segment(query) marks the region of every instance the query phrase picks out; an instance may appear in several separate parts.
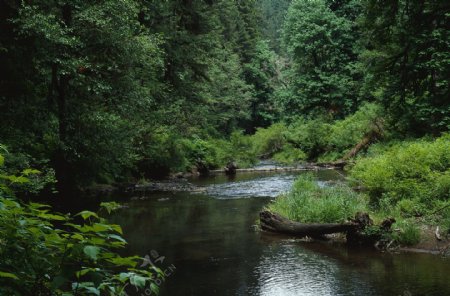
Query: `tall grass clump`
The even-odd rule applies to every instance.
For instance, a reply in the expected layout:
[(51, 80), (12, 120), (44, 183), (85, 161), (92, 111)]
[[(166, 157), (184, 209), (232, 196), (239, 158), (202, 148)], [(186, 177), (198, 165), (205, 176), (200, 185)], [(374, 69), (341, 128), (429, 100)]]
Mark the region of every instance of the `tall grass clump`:
[(367, 211), (367, 200), (363, 195), (356, 193), (348, 187), (344, 185), (340, 185), (333, 187), (327, 187), (321, 188), (310, 174), (306, 174), (299, 177), (290, 192), (277, 198), (274, 202), (269, 205), (270, 210), (286, 217), (291, 220), (307, 223), (333, 223), (342, 222), (355, 215), (356, 211)]

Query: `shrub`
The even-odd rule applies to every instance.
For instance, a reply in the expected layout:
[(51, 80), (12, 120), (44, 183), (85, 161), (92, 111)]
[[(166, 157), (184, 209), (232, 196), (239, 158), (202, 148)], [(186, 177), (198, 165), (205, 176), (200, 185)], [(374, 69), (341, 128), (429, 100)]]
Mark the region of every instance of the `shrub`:
[(231, 143), (228, 147), (226, 162), (235, 161), (241, 167), (248, 167), (253, 165), (257, 163), (258, 157), (255, 151), (253, 142), (251, 136), (247, 136), (242, 133), (242, 131), (236, 131), (231, 134), (229, 141)]
[(259, 128), (256, 132), (251, 138), (253, 144), (253, 148), (254, 152), (258, 157), (263, 158), (269, 158), (278, 152), (282, 150), (284, 145), (286, 142), (284, 135), (285, 130), (286, 132), (286, 127), (283, 123), (274, 124), (267, 128)]
[(361, 183), (367, 190), (371, 198), (375, 205), (379, 204), (380, 199), (388, 199), (394, 204), (403, 199), (413, 199), (428, 206), (435, 199), (440, 199), (445, 200), (449, 198), (450, 180), (450, 135), (445, 135), (433, 141), (421, 140), (394, 145), (381, 154), (365, 158), (359, 159), (351, 171), (351, 177)]
[(312, 176), (307, 174), (301, 176), (294, 184), (292, 190), (288, 193), (277, 198), (269, 206), (269, 210), (276, 212), (292, 220), (306, 223), (311, 222), (329, 223), (338, 222), (342, 222), (355, 215), (356, 211), (367, 211), (367, 202), (364, 196), (353, 191), (348, 187), (344, 185), (339, 185), (335, 187), (328, 187), (320, 188)]
[(330, 138), (329, 140), (333, 150), (341, 152), (341, 153), (359, 143), (365, 135), (375, 128), (374, 125), (382, 123), (382, 107), (373, 103), (367, 103), (362, 105), (358, 111), (342, 120), (337, 121), (332, 125)]
[(306, 154), (300, 149), (293, 147), (293, 145), (288, 143), (289, 144), (285, 144), (280, 152), (276, 153), (273, 157), (274, 160), (281, 163), (288, 164), (297, 163), (306, 160)]
[[(125, 295), (124, 288), (128, 285), (141, 289), (148, 287), (157, 293), (157, 286), (154, 282), (157, 276), (162, 278), (162, 273), (158, 268), (144, 269), (138, 267), (142, 260), (138, 257), (121, 257), (116, 251), (124, 247), (127, 242), (121, 237), (122, 231), (120, 226), (107, 223), (98, 213), (83, 211), (77, 215), (77, 219), (83, 221), (77, 225), (74, 218), (69, 215), (52, 212), (49, 206), (35, 203), (23, 203), (14, 198), (14, 193), (11, 189), (11, 184), (26, 184), (28, 180), (27, 176), (37, 172), (33, 170), (25, 170), (19, 176), (7, 175), (2, 171), (3, 157), (0, 157), (0, 295)], [(108, 213), (119, 206), (114, 203), (103, 203), (100, 210)]]
[(310, 121), (300, 120), (293, 123), (288, 127), (288, 131), (286, 133), (286, 139), (290, 144), (299, 149), (305, 152), (308, 160), (314, 160), (320, 155), (329, 150), (329, 138), (331, 130), (331, 125), (323, 119), (315, 119)]

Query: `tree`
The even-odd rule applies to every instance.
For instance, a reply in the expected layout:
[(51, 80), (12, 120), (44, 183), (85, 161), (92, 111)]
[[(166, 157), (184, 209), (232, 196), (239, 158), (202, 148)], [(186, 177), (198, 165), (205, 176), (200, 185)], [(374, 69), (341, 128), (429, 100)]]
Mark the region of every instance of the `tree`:
[(288, 8), (292, 0), (259, 0), (259, 6), (261, 10), (263, 16), (262, 20), (263, 20), (262, 32), (265, 39), (269, 40), (270, 44), (270, 48), (274, 50), (277, 54), (281, 54), (282, 49), (281, 44), (281, 32), (282, 28)]
[[(82, 183), (115, 178), (123, 174), (124, 170), (135, 162), (135, 154), (131, 144), (135, 135), (136, 115), (152, 106), (153, 96), (157, 89), (156, 80), (160, 66), (160, 55), (158, 38), (148, 33), (138, 22), (139, 4), (135, 1), (104, 1), (99, 3), (79, 1), (63, 3), (56, 1), (41, 0), (31, 3), (5, 4), (9, 19), (2, 24), (7, 32), (4, 43), (9, 45), (3, 57), (9, 61), (2, 70), (2, 76), (6, 77), (2, 99), (2, 108), (6, 109), (6, 120), (13, 124), (8, 128), (1, 130), (9, 144), (34, 154), (40, 153), (51, 159), (57, 174), (59, 189), (66, 192), (75, 182)], [(17, 119), (25, 116), (33, 122), (31, 132), (25, 122)], [(20, 143), (20, 139), (30, 137), (29, 147)], [(24, 82), (13, 83), (11, 78), (19, 78)], [(9, 71), (15, 73), (19, 77), (7, 77)], [(15, 130), (23, 133), (21, 137), (14, 137)], [(23, 83), (27, 85), (24, 92), (21, 88)]]
[(366, 77), (366, 86), (373, 94), (390, 112), (398, 131), (407, 131), (420, 135), (430, 132), (436, 134), (449, 129), (450, 123), (450, 91), (448, 77), (450, 77), (450, 36), (448, 27), (450, 15), (448, 3), (442, 0), (420, 1), (399, 0), (395, 1), (366, 1), (363, 23), (367, 50), (363, 53), (363, 58), (369, 71)]
[(283, 38), (287, 53), (292, 60), (290, 72), (290, 95), (284, 97), (281, 102), (285, 112), (289, 115), (302, 114), (315, 114), (325, 112), (329, 113), (336, 117), (341, 117), (355, 110), (358, 104), (359, 70), (356, 59), (357, 55), (357, 43), (352, 33), (352, 22), (344, 17), (340, 17), (327, 7), (324, 1), (317, 0), (307, 1), (295, 0), (290, 6), (283, 31)]

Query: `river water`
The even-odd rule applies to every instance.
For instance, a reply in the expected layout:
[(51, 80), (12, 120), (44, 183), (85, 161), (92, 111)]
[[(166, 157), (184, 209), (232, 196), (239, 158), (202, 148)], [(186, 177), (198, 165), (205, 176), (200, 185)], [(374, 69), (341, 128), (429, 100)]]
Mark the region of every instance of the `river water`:
[[(297, 175), (293, 173), (248, 173), (240, 174), (233, 180), (220, 176), (190, 181), (205, 188), (204, 193), (152, 193), (129, 202), (112, 219), (123, 227), (125, 237), (129, 243), (126, 253), (146, 256), (154, 264), (166, 272), (166, 278), (160, 285), (162, 296), (257, 295), (277, 296), (310, 295), (400, 295), (404, 296), (421, 295), (450, 295), (450, 260), (439, 256), (426, 254), (395, 254), (374, 252), (366, 249), (349, 249), (345, 246), (326, 243), (308, 242), (284, 236), (258, 232), (255, 227), (259, 211), (276, 196), (290, 188)], [(321, 186), (328, 186), (342, 178), (338, 171), (316, 171), (317, 180)], [(152, 295), (147, 291), (135, 295)]]

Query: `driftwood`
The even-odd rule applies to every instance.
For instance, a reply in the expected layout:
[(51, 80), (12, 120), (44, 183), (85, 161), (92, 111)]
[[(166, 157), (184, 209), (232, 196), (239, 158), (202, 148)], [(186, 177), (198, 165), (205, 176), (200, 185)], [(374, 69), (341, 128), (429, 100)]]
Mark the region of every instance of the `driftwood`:
[(261, 229), (267, 231), (275, 232), (280, 233), (289, 234), (301, 237), (305, 236), (318, 237), (327, 234), (342, 232), (346, 232), (356, 228), (359, 226), (352, 222), (345, 223), (327, 224), (319, 224), (315, 223), (311, 224), (300, 223), (298, 222), (292, 221), (272, 212), (268, 211), (262, 211), (260, 214)]
[[(395, 223), (395, 219), (391, 218), (386, 219), (379, 226), (374, 226), (372, 220), (367, 213), (356, 213), (355, 218), (343, 223), (303, 223), (292, 221), (275, 213), (265, 210), (260, 213), (260, 225), (262, 230), (267, 231), (303, 237), (308, 236), (314, 238), (321, 237), (326, 234), (339, 233), (346, 233), (347, 241), (348, 244), (368, 245), (374, 245), (381, 246), (386, 245), (387, 242), (382, 241), (382, 234), (391, 231), (392, 224)], [(364, 231), (369, 227), (371, 227), (372, 231)]]

